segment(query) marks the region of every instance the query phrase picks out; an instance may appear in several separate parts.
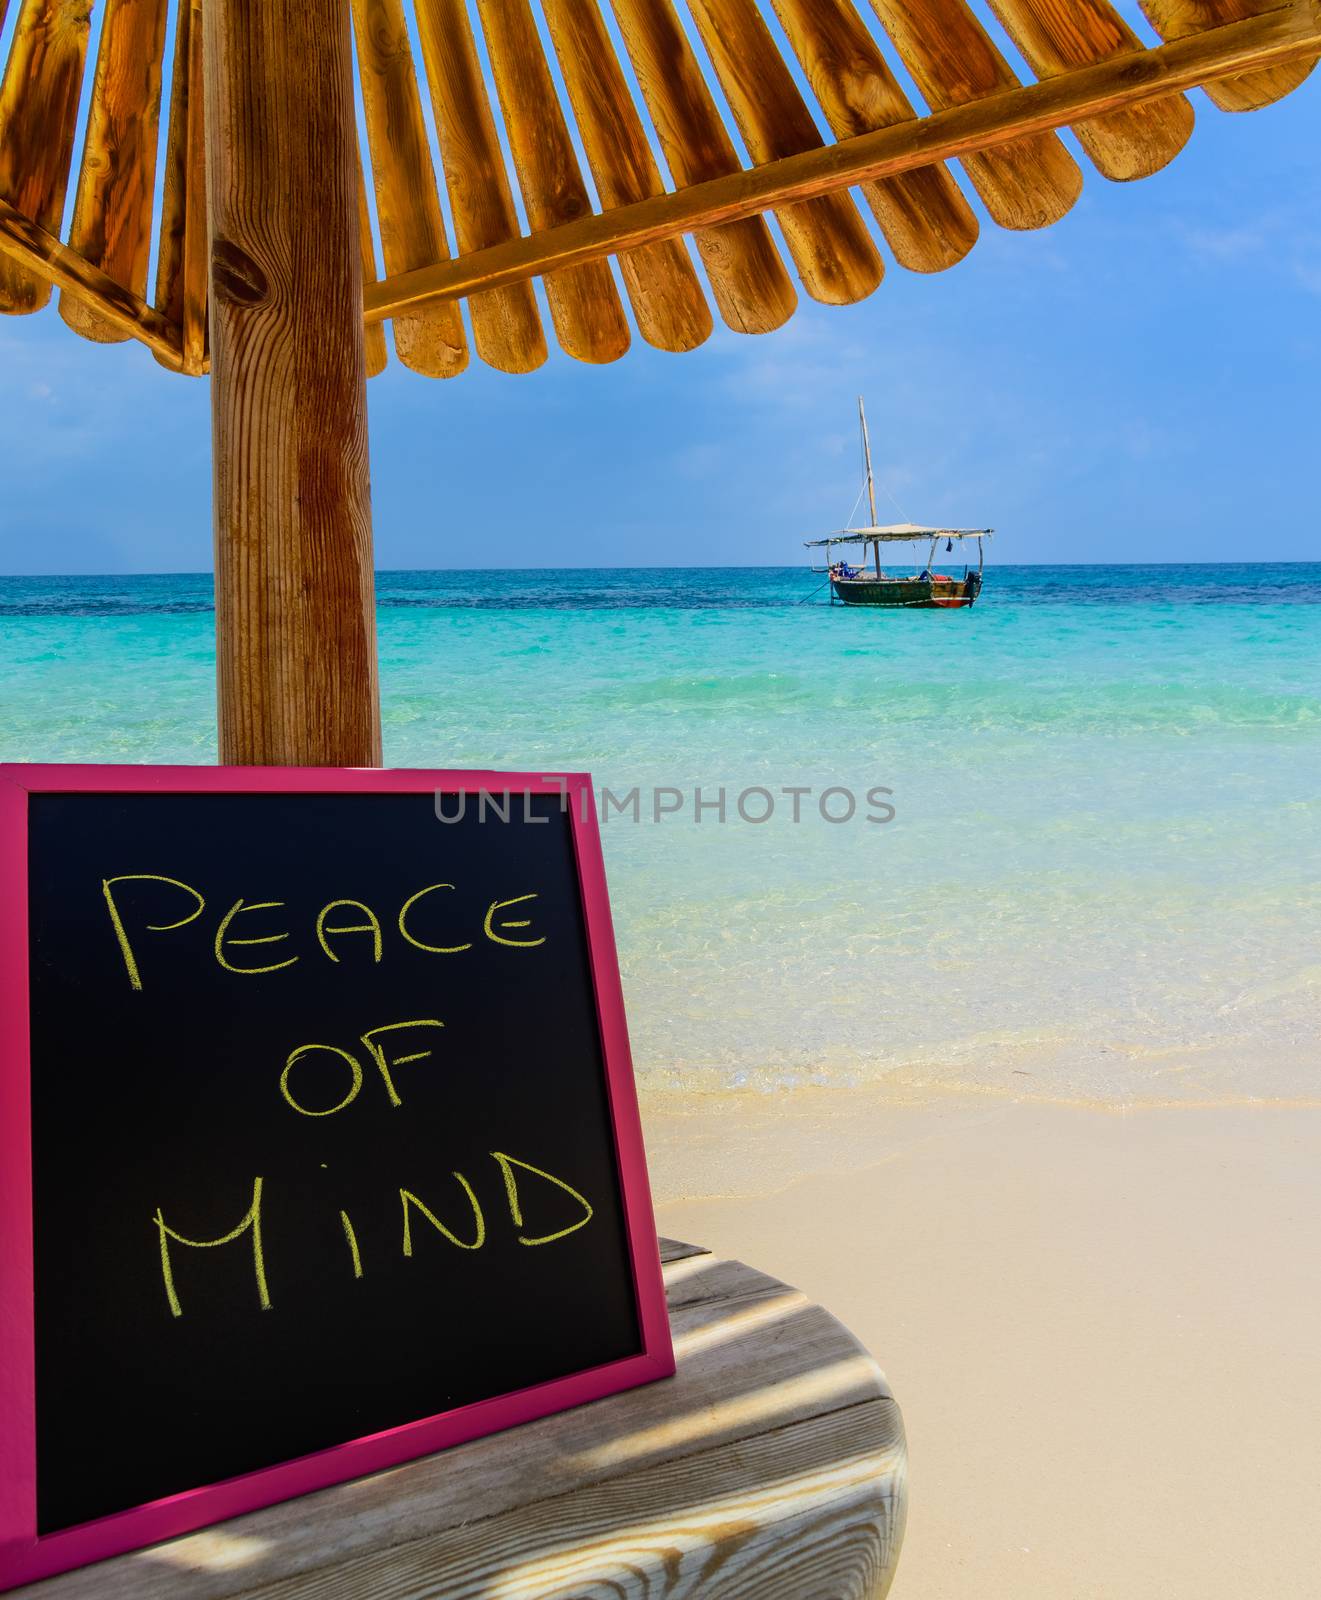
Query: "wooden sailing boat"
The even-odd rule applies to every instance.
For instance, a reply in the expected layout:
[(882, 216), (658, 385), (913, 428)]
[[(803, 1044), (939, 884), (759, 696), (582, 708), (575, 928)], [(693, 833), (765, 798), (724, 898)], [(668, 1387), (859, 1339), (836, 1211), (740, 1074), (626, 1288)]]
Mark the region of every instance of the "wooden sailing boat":
[[(858, 403), (870, 521), (868, 527), (844, 529), (823, 539), (804, 541), (807, 549), (824, 549), (825, 566), (813, 566), (811, 570), (829, 575), (831, 598), (850, 605), (937, 608), (971, 607), (981, 592), (984, 567), (983, 541), (992, 536), (993, 530), (939, 528), (907, 523), (877, 526), (873, 471), (863, 398), (859, 397)], [(924, 563), (910, 575), (885, 570), (881, 562), (881, 544), (897, 542), (929, 546)], [(974, 571), (965, 563), (961, 576), (935, 570), (937, 547), (944, 539), (947, 553), (952, 552), (954, 540), (977, 540), (978, 562)], [(873, 568), (854, 567), (845, 559), (833, 560), (832, 548), (838, 546), (861, 545), (864, 563), (869, 545), (873, 554)]]

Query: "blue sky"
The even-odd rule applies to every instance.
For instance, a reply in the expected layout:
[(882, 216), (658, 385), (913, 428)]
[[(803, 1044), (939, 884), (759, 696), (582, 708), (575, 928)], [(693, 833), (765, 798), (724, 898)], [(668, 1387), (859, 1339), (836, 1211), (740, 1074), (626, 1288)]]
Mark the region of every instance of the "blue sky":
[[(1321, 559), (1316, 469), (1321, 443), (1321, 73), (1281, 105), (1248, 115), (1226, 116), (1196, 93), (1197, 126), (1188, 149), (1164, 172), (1134, 185), (1111, 185), (1088, 168), (1083, 198), (1060, 224), (1035, 234), (1003, 233), (982, 214), (982, 239), (962, 265), (932, 278), (889, 266), (883, 286), (861, 306), (825, 309), (805, 300), (786, 329), (754, 339), (720, 330), (695, 354), (663, 355), (640, 343), (612, 368), (586, 368), (555, 352), (540, 373), (510, 378), (479, 365), (448, 383), (418, 378), (394, 363), (368, 385), (377, 558), (379, 567), (797, 563), (803, 537), (841, 526), (860, 486), (854, 396), (867, 396), (883, 517), (996, 526), (998, 561)], [(53, 312), (0, 322), (0, 567), (10, 573), (199, 570), (211, 565), (208, 384), (169, 375), (138, 345), (96, 346), (76, 338)]]

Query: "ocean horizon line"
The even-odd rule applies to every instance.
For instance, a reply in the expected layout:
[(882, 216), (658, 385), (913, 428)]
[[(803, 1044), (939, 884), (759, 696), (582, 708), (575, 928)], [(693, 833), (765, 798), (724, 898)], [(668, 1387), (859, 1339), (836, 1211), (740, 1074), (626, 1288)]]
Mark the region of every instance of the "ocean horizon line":
[[(375, 567), (375, 575), (510, 573), (554, 573), (688, 572), (692, 571), (801, 572), (812, 575), (809, 561), (786, 563), (660, 563), (652, 562), (533, 566), (524, 564)], [(996, 560), (992, 563), (995, 571), (1052, 570), (1116, 570), (1315, 567), (1321, 566), (1321, 559), (1233, 560), (1102, 561), (1098, 560), (1008, 562)], [(214, 569), (133, 569), (110, 571), (0, 572), (0, 581), (117, 580), (135, 578), (214, 578)]]

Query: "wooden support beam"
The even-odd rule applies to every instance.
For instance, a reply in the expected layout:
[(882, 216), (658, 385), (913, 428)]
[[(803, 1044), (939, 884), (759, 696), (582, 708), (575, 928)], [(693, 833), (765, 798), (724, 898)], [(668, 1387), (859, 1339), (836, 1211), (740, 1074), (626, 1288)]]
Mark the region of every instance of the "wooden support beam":
[(367, 439), (357, 148), (348, 7), (335, 0), (206, 0), (204, 52), (206, 171), (211, 228), (210, 299), (220, 760), (240, 764), (374, 765), (381, 761)]
[(0, 253), (80, 302), (123, 337), (135, 337), (153, 351), (162, 364), (176, 371), (181, 369), (180, 332), (179, 327), (42, 228), (0, 198)]
[(710, 180), (430, 266), (390, 277), (369, 288), (365, 302), (368, 322), (482, 290), (506, 286), (540, 274), (825, 194), (845, 186), (892, 177), (936, 162), (1003, 145), (1225, 77), (1298, 60), (1321, 51), (1321, 0), (1296, 0), (1293, 4), (1150, 49), (1114, 57), (1083, 69)]

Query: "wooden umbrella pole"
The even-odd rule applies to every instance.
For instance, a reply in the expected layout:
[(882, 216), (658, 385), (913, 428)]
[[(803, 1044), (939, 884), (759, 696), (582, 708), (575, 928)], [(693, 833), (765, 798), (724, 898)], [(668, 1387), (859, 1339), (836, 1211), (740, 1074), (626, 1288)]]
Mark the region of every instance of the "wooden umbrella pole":
[(349, 11), (339, 0), (205, 0), (205, 135), (210, 244), (210, 297), (219, 735), (221, 762), (246, 764), (379, 765), (380, 754), (356, 150)]

